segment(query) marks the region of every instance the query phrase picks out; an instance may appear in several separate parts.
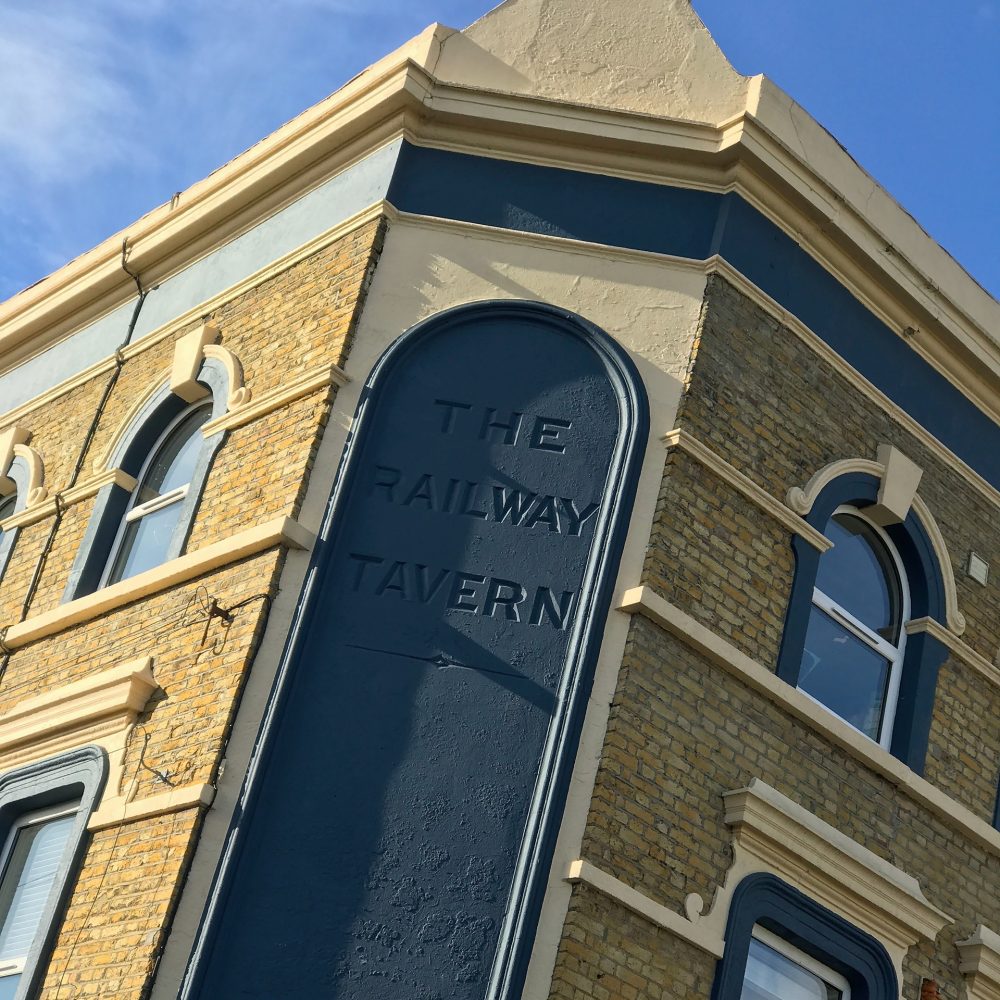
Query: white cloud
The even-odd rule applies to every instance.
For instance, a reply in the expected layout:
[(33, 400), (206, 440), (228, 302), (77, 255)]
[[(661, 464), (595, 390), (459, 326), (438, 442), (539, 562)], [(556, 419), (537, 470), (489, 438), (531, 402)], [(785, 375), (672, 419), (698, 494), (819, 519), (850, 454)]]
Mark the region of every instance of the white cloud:
[(309, 0), (39, 0), (0, 0), (0, 188), (7, 196), (0, 200), (0, 299), (91, 246), (227, 161), (425, 26), (442, 4), (470, 8), (470, 20), (491, 0)]
[(129, 124), (135, 111), (131, 92), (115, 71), (122, 41), (105, 21), (83, 18), (77, 9), (16, 8), (5, 3), (0, 6), (0, 129), (0, 173), (24, 174), (24, 179), (34, 183), (49, 181), (64, 172), (68, 163), (76, 170), (86, 171), (123, 155)]

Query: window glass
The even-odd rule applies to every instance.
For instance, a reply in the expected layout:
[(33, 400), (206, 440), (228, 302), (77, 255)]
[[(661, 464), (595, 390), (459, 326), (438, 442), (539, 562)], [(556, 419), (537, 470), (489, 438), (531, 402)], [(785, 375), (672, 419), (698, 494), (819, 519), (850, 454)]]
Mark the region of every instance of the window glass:
[(208, 406), (190, 412), (176, 427), (161, 446), (150, 464), (141, 484), (139, 502), (144, 503), (188, 484), (192, 477), (202, 441), (201, 435), (196, 433), (212, 414)]
[(891, 661), (814, 605), (811, 610), (798, 686), (836, 714), (874, 740), (878, 740), (883, 718)]
[(159, 565), (164, 561), (182, 510), (182, 503), (176, 502), (144, 515), (128, 523), (119, 554), (108, 582), (115, 582), (126, 579)]
[(750, 945), (743, 987), (740, 1000), (841, 1000), (844, 992), (811, 971), (754, 937)]
[(874, 528), (862, 519), (847, 513), (837, 513), (829, 521), (824, 532), (833, 543), (833, 547), (820, 559), (816, 588), (878, 635), (891, 642), (896, 642), (900, 627), (900, 587), (893, 559), (886, 546)]
[(200, 428), (211, 416), (211, 407), (203, 405), (189, 411), (172, 427), (156, 449), (142, 474), (129, 511), (126, 516), (116, 554), (109, 570), (107, 583), (113, 583), (131, 577), (161, 564), (166, 559), (181, 516), (183, 503), (203, 444)]
[[(0, 499), (0, 521), (10, 516), (14, 513), (14, 509), (16, 505), (16, 493)], [(0, 529), (0, 538), (3, 538), (3, 531)], [(2, 1000), (2, 994), (0, 994), (0, 1000)]]
[[(22, 821), (15, 829), (8, 844), (0, 887), (0, 999), (15, 995), (23, 966), (36, 934), (50, 893), (56, 878), (67, 841), (74, 825), (75, 814)], [(8, 968), (12, 974), (3, 974)]]
[(799, 688), (883, 747), (890, 746), (906, 636), (902, 626), (909, 609), (900, 562), (888, 537), (853, 508), (840, 508), (831, 518), (824, 529), (834, 546), (820, 557), (797, 683)]

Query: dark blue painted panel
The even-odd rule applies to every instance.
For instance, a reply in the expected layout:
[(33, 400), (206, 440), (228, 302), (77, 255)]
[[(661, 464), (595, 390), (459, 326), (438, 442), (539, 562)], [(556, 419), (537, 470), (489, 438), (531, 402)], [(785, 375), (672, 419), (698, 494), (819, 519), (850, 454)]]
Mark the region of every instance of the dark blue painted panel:
[(644, 396), (629, 361), (607, 337), (575, 316), (533, 303), (486, 303), (445, 312), (404, 337), (376, 368), (360, 405), (353, 438), (335, 492), (330, 529), (315, 558), (316, 575), (300, 616), (301, 630), (259, 747), (247, 809), (234, 825), (235, 849), (201, 944), (203, 958), (186, 996), (376, 1000), (477, 1000), (518, 997), (590, 682), (647, 429)]
[(387, 198), (404, 211), (699, 259), (718, 253), (798, 318), (863, 375), (992, 484), (1000, 489), (1000, 433), (995, 423), (909, 347), (788, 236), (737, 194), (721, 195), (556, 168), (522, 164), (404, 144)]
[(659, 186), (636, 181), (416, 147), (404, 142), (387, 199), (400, 210), (529, 232), (659, 252), (669, 245), (671, 254), (704, 259), (713, 236), (722, 196), (717, 194)]

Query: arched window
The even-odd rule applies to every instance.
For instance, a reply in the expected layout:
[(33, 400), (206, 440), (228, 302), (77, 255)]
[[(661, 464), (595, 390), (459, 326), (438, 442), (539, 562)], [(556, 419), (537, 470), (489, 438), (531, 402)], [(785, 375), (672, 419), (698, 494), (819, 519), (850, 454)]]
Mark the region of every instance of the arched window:
[(44, 470), (40, 454), (27, 444), (31, 436), (25, 428), (14, 425), (0, 433), (0, 577), (2, 577), (11, 556), (20, 528), (17, 522), (3, 530), (3, 522), (23, 513), (30, 505), (38, 503), (45, 499), (46, 491), (43, 484)]
[(111, 552), (103, 583), (110, 584), (128, 578), (158, 565), (166, 560), (183, 512), (204, 440), (199, 428), (211, 417), (211, 405), (201, 404), (182, 411), (168, 426), (151, 451), (140, 474)]
[(909, 617), (909, 594), (901, 558), (886, 532), (865, 518), (855, 507), (841, 506), (828, 521), (823, 532), (834, 545), (819, 560), (797, 686), (834, 713), (886, 748), (890, 745), (906, 641), (903, 624)]
[(229, 383), (213, 359), (208, 359), (198, 374), (201, 396), (193, 402), (173, 392), (169, 384), (160, 385), (130, 417), (101, 461), (101, 470), (109, 481), (100, 489), (64, 594), (64, 600), (71, 600), (135, 576), (183, 554), (198, 503), (214, 457), (225, 437), (222, 428), (206, 435), (203, 429), (226, 412)]
[[(2, 575), (9, 558), (16, 532), (12, 530), (5, 532), (0, 525), (0, 577)], [(16, 513), (18, 496), (15, 492), (5, 496), (0, 496), (0, 524), (6, 519)]]
[[(792, 537), (795, 571), (778, 659), (777, 674), (870, 737), (919, 774), (923, 772), (939, 668), (948, 655), (948, 647), (921, 622), (948, 627), (950, 607), (945, 573), (951, 569), (942, 562), (943, 542), (929, 512), (915, 494), (898, 515), (882, 517), (885, 474), (878, 463), (852, 459), (823, 469), (791, 505), (833, 545), (823, 552), (801, 534)], [(857, 471), (836, 472), (845, 465), (863, 467)]]

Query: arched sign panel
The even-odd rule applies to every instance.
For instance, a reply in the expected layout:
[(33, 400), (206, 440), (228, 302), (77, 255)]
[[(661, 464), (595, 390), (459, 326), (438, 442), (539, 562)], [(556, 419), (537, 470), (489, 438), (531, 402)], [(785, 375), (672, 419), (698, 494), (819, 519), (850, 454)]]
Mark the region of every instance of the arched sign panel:
[(184, 996), (216, 1000), (221, 997), (377, 1000), (513, 1000), (520, 992), (647, 433), (646, 399), (630, 360), (605, 334), (573, 314), (536, 303), (487, 302), (450, 310), (419, 325), (390, 347), (366, 385), (305, 599), (262, 734)]

